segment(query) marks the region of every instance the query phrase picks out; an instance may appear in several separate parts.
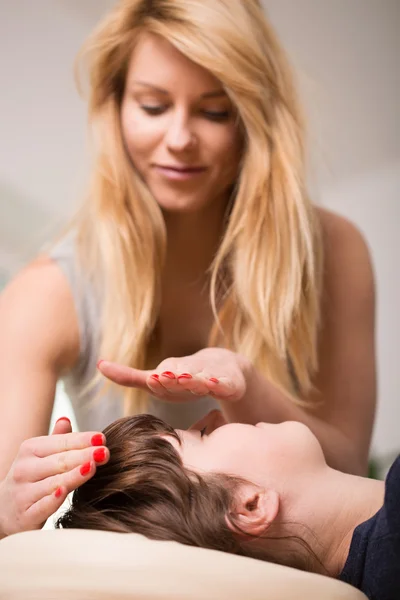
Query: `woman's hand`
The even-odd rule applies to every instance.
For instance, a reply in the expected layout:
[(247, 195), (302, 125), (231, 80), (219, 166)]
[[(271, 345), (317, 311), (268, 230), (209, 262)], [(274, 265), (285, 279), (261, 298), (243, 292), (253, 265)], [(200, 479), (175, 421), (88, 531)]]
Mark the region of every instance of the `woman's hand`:
[(55, 513), (64, 501), (68, 493), (80, 486), (94, 475), (97, 465), (105, 464), (109, 458), (109, 452), (105, 445), (106, 441), (103, 433), (95, 432), (72, 433), (71, 422), (63, 417), (56, 422), (52, 435), (32, 438), (25, 441), (21, 444), (19, 452), (6, 477), (0, 484), (0, 538), (20, 531), (40, 529), (48, 518)]
[(138, 388), (147, 391), (155, 396), (169, 401), (178, 402), (190, 401), (194, 396), (212, 396), (218, 400), (238, 401), (245, 395), (247, 382), (246, 378), (251, 367), (248, 361), (241, 356), (229, 350), (218, 348), (206, 348), (192, 355), (178, 358), (169, 358), (163, 361), (153, 371), (140, 370), (102, 360), (98, 364), (98, 368), (104, 376), (116, 383), (125, 386)]

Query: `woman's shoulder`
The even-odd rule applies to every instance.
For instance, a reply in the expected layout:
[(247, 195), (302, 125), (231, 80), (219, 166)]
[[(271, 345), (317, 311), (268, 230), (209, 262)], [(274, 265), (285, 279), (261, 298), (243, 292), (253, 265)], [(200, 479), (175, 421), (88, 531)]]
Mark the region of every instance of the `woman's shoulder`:
[(79, 346), (79, 337), (76, 317), (68, 285), (60, 270), (46, 255), (40, 255), (26, 266), (11, 280), (2, 293), (0, 299), (0, 322), (2, 326), (3, 337), (10, 335), (14, 344), (18, 345), (18, 340), (21, 336), (21, 345), (24, 339), (32, 340), (32, 348), (49, 361), (54, 361), (64, 367), (74, 362)]
[(323, 253), (323, 298), (325, 314), (335, 315), (332, 322), (346, 324), (347, 333), (355, 323), (364, 322), (364, 329), (369, 326), (373, 327), (375, 308), (375, 278), (373, 265), (368, 245), (362, 233), (350, 220), (325, 209), (317, 208), (321, 226)]
[(355, 277), (357, 281), (363, 282), (367, 285), (373, 284), (373, 270), (370, 250), (366, 238), (359, 228), (350, 220), (338, 214), (324, 208), (318, 207), (316, 210), (320, 223), (324, 255), (325, 269), (325, 274), (329, 277), (331, 276), (335, 278), (339, 275), (343, 282), (348, 279), (350, 283)]
[(367, 243), (365, 237), (359, 228), (349, 219), (339, 214), (325, 208), (320, 207), (316, 207), (315, 210), (320, 223), (321, 231), (326, 249), (333, 245), (335, 246), (345, 246), (346, 251), (352, 248), (363, 248), (367, 250)]

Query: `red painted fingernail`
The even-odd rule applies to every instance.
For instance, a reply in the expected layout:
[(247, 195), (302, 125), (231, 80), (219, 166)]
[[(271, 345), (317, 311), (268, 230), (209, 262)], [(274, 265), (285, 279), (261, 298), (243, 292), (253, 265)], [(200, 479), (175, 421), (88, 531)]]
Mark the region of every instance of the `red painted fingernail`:
[(151, 375), (151, 377), (152, 378), (158, 381), (159, 380), (159, 376), (158, 374), (155, 374)]
[(54, 493), (55, 497), (58, 498), (62, 495), (62, 489), (60, 486), (59, 489), (58, 487)]
[(217, 378), (211, 377), (213, 378), (209, 378), (209, 382), (210, 381), (214, 383), (219, 383), (219, 380)]
[(64, 420), (69, 422), (70, 424), (70, 419), (67, 417), (63, 416), (59, 418), (58, 418), (56, 422), (57, 424), (60, 421)]
[(175, 375), (174, 373), (169, 371), (166, 371), (162, 373), (162, 376), (172, 379), (175, 379)]
[(91, 462), (86, 462), (88, 463), (83, 464), (80, 469), (80, 472), (82, 476), (86, 476), (89, 473), (91, 469)]
[(100, 359), (97, 363), (96, 367), (99, 368), (100, 364), (105, 361), (102, 359)]
[(91, 441), (91, 445), (94, 446), (102, 446), (104, 443), (104, 436), (101, 434), (96, 434), (92, 436)]
[(178, 379), (184, 378), (185, 379), (191, 379), (192, 377), (192, 375), (188, 373), (184, 373), (180, 375), (179, 374)]
[(93, 458), (95, 461), (96, 462), (102, 462), (105, 460), (106, 454), (105, 448), (97, 448), (93, 453)]

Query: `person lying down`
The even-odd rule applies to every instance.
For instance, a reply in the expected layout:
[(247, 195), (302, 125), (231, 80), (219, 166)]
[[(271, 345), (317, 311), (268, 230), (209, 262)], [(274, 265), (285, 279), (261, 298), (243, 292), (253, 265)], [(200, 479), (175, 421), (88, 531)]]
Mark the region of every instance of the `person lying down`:
[(225, 424), (220, 411), (213, 411), (191, 430), (175, 430), (159, 419), (150, 415), (141, 415), (119, 419), (104, 430), (110, 455), (108, 463), (97, 469), (95, 475), (74, 492), (70, 509), (57, 521), (57, 527), (108, 530), (118, 532), (135, 532), (156, 540), (165, 540), (252, 557), (342, 579), (358, 588), (375, 600), (400, 598), (400, 456), (393, 465), (386, 480), (386, 490), (383, 482), (345, 474), (328, 467), (317, 439), (305, 425), (297, 422), (252, 425)]

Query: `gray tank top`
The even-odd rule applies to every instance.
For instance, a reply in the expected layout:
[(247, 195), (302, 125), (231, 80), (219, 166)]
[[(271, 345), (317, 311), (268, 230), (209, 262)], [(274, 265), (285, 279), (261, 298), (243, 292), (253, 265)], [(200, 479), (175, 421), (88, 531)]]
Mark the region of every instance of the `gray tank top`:
[[(80, 337), (80, 349), (78, 361), (73, 368), (63, 379), (65, 390), (72, 404), (79, 430), (102, 430), (110, 423), (123, 415), (123, 398), (116, 388), (112, 388), (103, 394), (99, 394), (101, 382), (95, 387), (85, 389), (92, 380), (96, 372), (96, 365), (99, 358), (101, 301), (91, 283), (85, 276), (79, 264), (73, 236), (69, 235), (52, 247), (48, 254), (57, 264), (67, 278), (73, 298), (78, 321)], [(190, 403), (171, 403), (149, 396), (147, 412), (164, 420), (175, 428), (185, 429), (202, 417), (210, 410), (219, 406), (212, 397), (193, 398)]]

